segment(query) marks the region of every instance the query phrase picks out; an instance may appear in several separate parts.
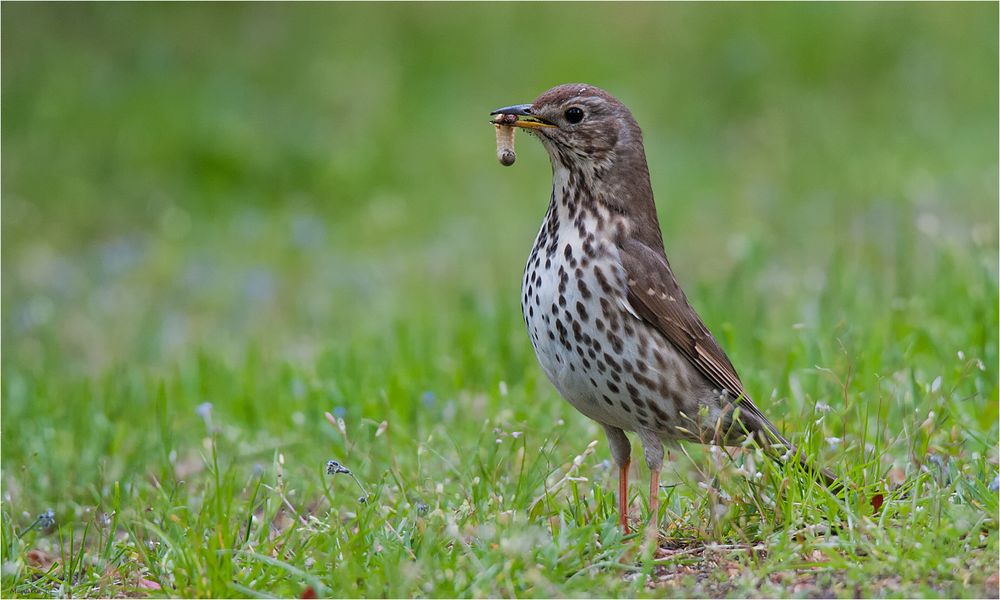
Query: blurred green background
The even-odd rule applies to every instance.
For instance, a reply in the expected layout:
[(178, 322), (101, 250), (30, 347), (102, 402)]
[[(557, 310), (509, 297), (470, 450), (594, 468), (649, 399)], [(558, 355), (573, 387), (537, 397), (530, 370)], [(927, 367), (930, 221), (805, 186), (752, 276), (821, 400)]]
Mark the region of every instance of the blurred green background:
[(953, 294), (934, 285), (927, 237), (946, 237), (977, 248), (993, 263), (997, 237), (997, 68), (995, 4), (858, 5), (574, 4), (545, 5), (389, 4), (358, 5), (12, 4), (3, 7), (3, 318), (5, 367), (77, 371), (167, 358), (206, 341), (239, 349), (250, 339), (288, 350), (347, 342), (355, 329), (449, 308), (468, 299), (515, 304), (520, 271), (548, 198), (548, 164), (538, 143), (522, 136), (517, 167), (497, 168), (486, 114), (497, 106), (529, 101), (553, 84), (579, 80), (605, 87), (629, 105), (642, 125), (669, 254), (691, 291), (725, 285), (742, 260), (759, 252), (771, 277), (729, 301), (741, 306), (762, 294), (797, 299), (796, 286), (823, 286), (821, 266), (834, 255), (867, 273), (872, 289), (857, 289), (858, 301), (883, 303), (907, 293)]
[[(606, 88), (629, 106), (642, 127), (668, 254), (693, 303), (727, 349), (759, 403), (794, 432), (817, 399), (835, 406), (824, 432), (863, 446), (866, 418), (887, 417), (890, 460), (967, 443), (995, 463), (997, 422), (998, 7), (996, 3), (360, 4), (6, 3), (2, 5), (2, 329), (4, 502), (22, 528), (47, 504), (64, 516), (107, 501), (110, 480), (143, 481), (155, 463), (160, 478), (198, 448), (205, 430), (194, 407), (210, 401), (240, 447), (239, 470), (280, 448), (289, 453), (288, 476), (305, 482), (333, 448), (370, 482), (387, 462), (373, 437), (353, 456), (319, 415), (335, 408), (351, 423), (387, 420), (404, 432), (406, 453), (430, 432), (454, 435), (454, 448), (437, 450), (461, 464), (488, 418), (546, 436), (565, 417), (567, 433), (554, 453), (567, 460), (597, 429), (559, 400), (536, 366), (517, 306), (521, 272), (549, 196), (549, 163), (538, 143), (522, 135), (515, 167), (497, 165), (489, 110), (528, 101), (555, 84), (580, 81)], [(910, 439), (930, 409), (948, 415), (939, 434)], [(843, 388), (815, 367), (854, 377)], [(465, 485), (449, 471), (447, 492)], [(431, 480), (410, 483), (431, 497)]]

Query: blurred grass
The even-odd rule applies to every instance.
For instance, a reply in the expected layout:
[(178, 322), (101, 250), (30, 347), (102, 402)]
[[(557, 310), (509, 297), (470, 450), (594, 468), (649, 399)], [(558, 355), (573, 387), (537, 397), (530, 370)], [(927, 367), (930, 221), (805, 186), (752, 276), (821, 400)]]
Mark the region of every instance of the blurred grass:
[[(59, 4), (3, 4), (2, 9), (3, 541), (4, 595), (118, 590), (83, 576), (36, 578), (24, 558), (33, 543), (52, 549), (113, 508), (127, 525), (84, 565), (91, 575), (128, 557), (180, 595), (246, 595), (249, 590), (296, 595), (307, 560), (338, 563), (341, 572), (317, 571), (318, 585), (336, 595), (561, 595), (639, 593), (657, 574), (622, 577), (614, 565), (629, 546), (615, 543), (611, 474), (603, 441), (583, 465), (597, 487), (546, 502), (545, 519), (530, 519), (526, 509), (551, 471), (571, 460), (598, 431), (558, 398), (535, 364), (517, 310), (519, 275), (548, 198), (548, 163), (540, 146), (523, 138), (512, 170), (497, 166), (486, 114), (497, 106), (526, 101), (557, 82), (584, 81), (605, 87), (629, 105), (642, 125), (669, 256), (694, 302), (766, 410), (840, 471), (873, 482), (894, 467), (904, 470), (911, 495), (870, 528), (851, 532), (843, 542), (874, 557), (867, 563), (840, 558), (830, 583), (811, 583), (829, 594), (973, 594), (996, 572), (996, 495), (985, 490), (997, 469), (997, 6), (993, 4)], [(696, 470), (709, 455), (693, 448), (694, 462), (675, 461), (663, 478), (679, 484), (664, 510), (706, 540), (768, 538), (771, 557), (753, 572), (786, 571), (805, 551), (784, 533), (831, 507), (813, 497), (775, 517), (735, 500), (721, 522)], [(239, 559), (239, 522), (281, 523), (281, 488), (315, 520), (300, 528), (277, 526), (249, 546), (298, 549), (258, 573)], [(322, 463), (341, 458), (381, 495), (354, 517), (351, 491), (319, 478)], [(59, 534), (13, 536), (49, 505), (57, 509)], [(735, 588), (789, 594), (792, 586), (762, 576)], [(346, 440), (320, 417), (337, 406), (354, 438)], [(899, 549), (900, 526), (928, 539), (924, 550)], [(807, 425), (817, 400), (833, 407), (823, 422)], [(698, 578), (673, 593), (710, 594)], [(195, 410), (212, 403), (214, 435)], [(931, 564), (941, 556), (973, 558), (945, 568)], [(880, 587), (883, 573), (902, 574), (896, 588)], [(253, 497), (254, 480), (272, 487)], [(286, 459), (277, 481), (277, 452)]]

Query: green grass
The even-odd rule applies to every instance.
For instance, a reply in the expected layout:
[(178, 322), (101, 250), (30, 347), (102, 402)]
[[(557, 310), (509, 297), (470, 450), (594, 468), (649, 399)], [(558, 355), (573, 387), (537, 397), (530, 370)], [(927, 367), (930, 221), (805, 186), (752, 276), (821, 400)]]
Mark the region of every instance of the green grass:
[[(997, 4), (553, 5), (55, 5), (5, 3), (2, 8), (2, 484), (0, 542), (3, 596), (299, 596), (310, 585), (320, 596), (997, 596), (998, 441)], [(516, 167), (497, 166), (487, 112), (574, 79), (601, 85), (629, 103), (643, 127), (668, 253), (695, 306), (722, 342), (763, 411), (822, 463), (858, 486), (841, 499), (747, 450), (672, 447), (663, 475), (660, 547), (620, 535), (615, 518), (616, 475), (600, 430), (559, 398), (535, 362), (518, 310), (520, 272), (547, 201), (549, 168), (541, 147), (522, 137)], [(647, 472), (634, 470), (633, 517), (645, 519)], [(331, 458), (353, 470), (368, 496), (346, 475), (324, 475)], [(55, 525), (30, 527), (50, 507)]]

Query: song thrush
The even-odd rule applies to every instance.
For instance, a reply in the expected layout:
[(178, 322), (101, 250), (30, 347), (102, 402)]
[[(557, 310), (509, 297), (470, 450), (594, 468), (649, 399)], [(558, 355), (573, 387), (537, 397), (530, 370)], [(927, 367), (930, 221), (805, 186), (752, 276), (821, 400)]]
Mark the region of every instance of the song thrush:
[(651, 472), (650, 505), (654, 525), (658, 507), (658, 482), (664, 454), (662, 442), (675, 440), (732, 445), (751, 435), (772, 453), (795, 458), (827, 484), (834, 484), (831, 474), (813, 470), (753, 403), (729, 359), (688, 301), (673, 274), (666, 257), (653, 198), (641, 132), (629, 109), (605, 91), (587, 84), (564, 84), (546, 91), (532, 103), (493, 110), (494, 122), (528, 130), (540, 140), (550, 157), (553, 175), (550, 202), (524, 271), (521, 302), (524, 319), (540, 366), (562, 396), (578, 410), (604, 427), (613, 459), (620, 470), (619, 489), (620, 524), (628, 531), (626, 502), (631, 445), (625, 432), (636, 432), (643, 445), (645, 460)]

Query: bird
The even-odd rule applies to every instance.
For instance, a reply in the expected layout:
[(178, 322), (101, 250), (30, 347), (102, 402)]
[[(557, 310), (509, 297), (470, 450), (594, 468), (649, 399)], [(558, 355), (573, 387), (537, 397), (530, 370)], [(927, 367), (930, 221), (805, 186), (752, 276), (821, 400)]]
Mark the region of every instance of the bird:
[(690, 303), (674, 275), (664, 249), (640, 127), (628, 108), (605, 90), (592, 85), (572, 83), (552, 87), (529, 104), (511, 105), (491, 112), (493, 124), (523, 129), (539, 139), (552, 166), (552, 186), (548, 207), (524, 268), (521, 298), (523, 318), (539, 364), (560, 395), (585, 416), (602, 425), (619, 474), (618, 507), (620, 527), (629, 534), (627, 499), (632, 446), (626, 432), (633, 432), (641, 442), (646, 465), (650, 471), (649, 508), (654, 525), (659, 506), (659, 476), (664, 456), (664, 443), (687, 442), (733, 446), (751, 436), (778, 461), (796, 457), (806, 470), (828, 486), (837, 485), (832, 473), (815, 468), (754, 404), (729, 358)]

